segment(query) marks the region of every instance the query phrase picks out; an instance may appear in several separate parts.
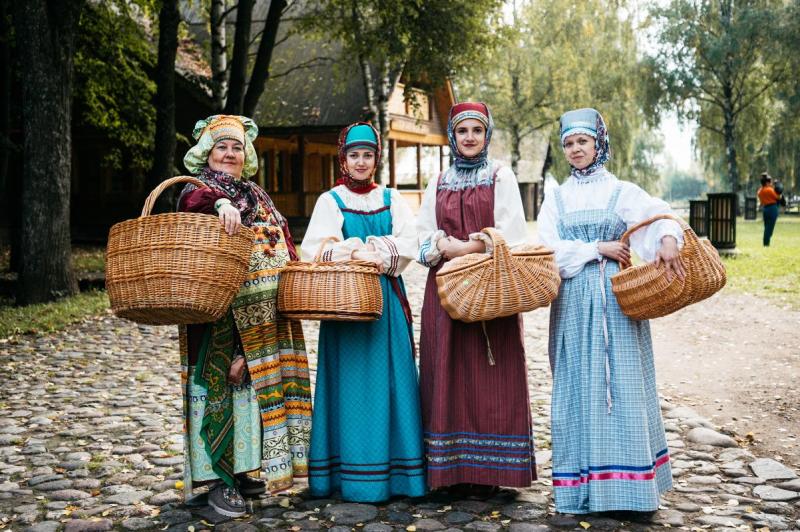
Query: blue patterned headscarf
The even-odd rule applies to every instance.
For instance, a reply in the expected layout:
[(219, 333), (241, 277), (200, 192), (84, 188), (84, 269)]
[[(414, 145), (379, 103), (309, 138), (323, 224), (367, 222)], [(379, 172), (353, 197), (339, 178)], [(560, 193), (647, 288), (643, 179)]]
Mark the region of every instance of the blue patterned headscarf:
[[(488, 151), (493, 129), (493, 121), (487, 105), (479, 102), (463, 102), (454, 105), (450, 110), (447, 131), (450, 151), (454, 159), (454, 165), (458, 173), (472, 173), (488, 165)], [(463, 157), (459, 152), (454, 132), (456, 126), (462, 121), (468, 119), (475, 119), (481, 122), (486, 129), (486, 133), (484, 146), (480, 153), (471, 158)]]
[(560, 119), (560, 135), (562, 146), (567, 137), (578, 134), (584, 134), (595, 138), (595, 145), (596, 153), (594, 162), (584, 169), (578, 169), (572, 166), (571, 175), (579, 179), (590, 176), (605, 165), (611, 159), (611, 151), (609, 135), (603, 118), (599, 112), (592, 108), (582, 108), (564, 113)]

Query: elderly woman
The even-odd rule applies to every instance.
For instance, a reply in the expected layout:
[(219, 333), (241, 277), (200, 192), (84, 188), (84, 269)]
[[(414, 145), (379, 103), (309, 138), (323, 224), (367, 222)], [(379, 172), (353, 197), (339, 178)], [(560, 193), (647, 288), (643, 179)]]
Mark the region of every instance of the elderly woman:
[(493, 123), (487, 105), (475, 102), (465, 102), (454, 105), (449, 114), (448, 135), (454, 164), (439, 177), (429, 182), (420, 209), (417, 225), (421, 244), (418, 259), (429, 271), (424, 297), (420, 346), (420, 383), (425, 434), (428, 480), (431, 488), (454, 486), (451, 490), (487, 497), (499, 486), (528, 487), (536, 477), (536, 471), (521, 315), (515, 315), (478, 323), (466, 323), (451, 319), (441, 304), (437, 292), (436, 273), (446, 261), (470, 253), (491, 251), (491, 243), (481, 231), (484, 227), (495, 227), (511, 247), (527, 241), (527, 229), (517, 182), (513, 170), (487, 158)]
[(314, 256), (325, 237), (336, 236), (340, 241), (324, 244), (324, 259), (330, 261), (354, 259), (374, 262), (382, 272), (383, 313), (379, 320), (372, 322), (345, 322), (323, 321), (320, 328), (318, 370), (310, 461), (310, 487), (313, 496), (326, 496), (337, 489), (347, 501), (376, 502), (398, 495), (417, 497), (425, 493), (424, 464), (417, 371), (414, 363), (411, 314), (400, 275), (417, 254), (417, 239), (412, 211), (397, 190), (377, 185), (373, 179), (380, 156), (379, 133), (368, 123), (356, 123), (342, 130), (339, 141), (339, 159), (341, 178), (333, 189), (321, 195), (314, 209), (302, 246), (304, 256)]
[(668, 277), (685, 274), (677, 252), (683, 240), (680, 226), (672, 220), (658, 221), (631, 235), (630, 245), (618, 241), (627, 228), (655, 215), (672, 212), (667, 204), (629, 182), (621, 181), (604, 168), (610, 157), (609, 137), (601, 114), (589, 108), (566, 112), (561, 118), (561, 141), (566, 158), (572, 169), (570, 178), (546, 197), (537, 223), (541, 242), (554, 249), (562, 281), (559, 294), (550, 312), (549, 355), (553, 374), (552, 415), (553, 482), (557, 512), (575, 514), (608, 511), (625, 511), (628, 518), (641, 518), (658, 509), (660, 494), (672, 486), (668, 449), (657, 396), (649, 322), (629, 319), (622, 312), (611, 289), (610, 277), (631, 260), (631, 248), (643, 259), (664, 267)]
[[(256, 236), (246, 279), (226, 315), (215, 323), (182, 327), (180, 333), (181, 363), (185, 370), (186, 458), (185, 473), (187, 494), (191, 493), (193, 483), (211, 483), (208, 505), (223, 516), (236, 517), (246, 514), (243, 496), (257, 496), (267, 490), (274, 492), (290, 487), (294, 477), (306, 477), (311, 423), (310, 381), (302, 331), (299, 323), (285, 320), (275, 312), (279, 272), (288, 260), (297, 258), (286, 220), (276, 209), (266, 192), (247, 179), (258, 171), (257, 158), (252, 142), (257, 137), (257, 127), (248, 117), (216, 115), (197, 122), (193, 135), (198, 143), (187, 152), (183, 163), (206, 187), (186, 186), (179, 199), (179, 211), (217, 214), (227, 233), (234, 234), (242, 224), (251, 228)], [(267, 484), (248, 475), (264, 468)]]

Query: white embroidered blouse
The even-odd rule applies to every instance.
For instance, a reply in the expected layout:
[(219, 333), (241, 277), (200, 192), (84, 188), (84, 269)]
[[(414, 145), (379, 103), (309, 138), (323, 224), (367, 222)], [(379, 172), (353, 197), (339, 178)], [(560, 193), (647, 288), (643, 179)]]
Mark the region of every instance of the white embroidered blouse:
[[(581, 210), (606, 208), (617, 183), (622, 185), (614, 210), (624, 221), (629, 228), (634, 225), (657, 214), (674, 213), (665, 201), (651, 196), (635, 184), (620, 180), (603, 168), (591, 176), (579, 180), (571, 176), (558, 189), (566, 213)], [(537, 222), (539, 240), (546, 246), (554, 249), (561, 277), (566, 279), (576, 276), (587, 263), (601, 258), (598, 252), (598, 241), (586, 242), (579, 240), (562, 240), (559, 235), (557, 225), (559, 216), (555, 194), (546, 194)], [(680, 248), (683, 244), (683, 233), (678, 223), (670, 220), (660, 220), (634, 233), (630, 240), (631, 249), (642, 259), (649, 262), (653, 260), (664, 236), (674, 236), (677, 240)]]
[[(416, 258), (418, 244), (413, 212), (408, 204), (396, 189), (391, 189), (391, 200), (392, 234), (384, 236), (368, 236), (366, 242), (356, 236), (345, 240), (342, 231), (344, 216), (333, 196), (326, 192), (319, 197), (315, 206), (301, 246), (303, 260), (313, 260), (323, 239), (330, 236), (337, 237), (341, 242), (331, 242), (325, 245), (322, 259), (328, 261), (340, 261), (350, 259), (352, 252), (369, 243), (373, 244), (383, 260), (385, 274), (398, 277), (412, 260)], [(367, 212), (375, 211), (384, 206), (384, 186), (379, 186), (365, 194), (356, 194), (343, 185), (332, 188), (342, 200), (348, 209)]]
[[(510, 248), (524, 243), (529, 239), (519, 187), (514, 173), (509, 167), (501, 166), (496, 172), (494, 191), (494, 211), (495, 227), (502, 235)], [(439, 179), (432, 179), (428, 184), (423, 197), (417, 220), (417, 229), (419, 236), (420, 248), (417, 260), (422, 264), (429, 267), (437, 266), (442, 257), (437, 247), (438, 241), (449, 236), (439, 229), (436, 217), (436, 199)], [(485, 233), (471, 233), (469, 239), (485, 241), (487, 254), (493, 251), (491, 241)], [(445, 185), (460, 188), (456, 182)], [(481, 186), (480, 184), (468, 183), (467, 186)], [(447, 178), (449, 174), (445, 173), (442, 178)]]

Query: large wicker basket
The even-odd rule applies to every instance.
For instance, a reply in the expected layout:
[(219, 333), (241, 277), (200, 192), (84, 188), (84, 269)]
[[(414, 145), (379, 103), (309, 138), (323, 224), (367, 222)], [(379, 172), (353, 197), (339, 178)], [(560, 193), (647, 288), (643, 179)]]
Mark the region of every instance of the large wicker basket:
[(215, 321), (224, 315), (245, 278), (253, 246), (254, 235), (249, 228), (243, 227), (233, 236), (228, 235), (216, 217), (197, 213), (171, 213), (150, 215), (154, 203), (164, 189), (178, 183), (191, 183), (199, 187), (206, 186), (194, 177), (178, 176), (164, 181), (153, 190), (145, 201), (141, 217), (116, 224), (110, 230), (106, 255), (106, 286), (112, 309), (116, 315), (141, 323), (157, 325), (203, 323)]
[(324, 239), (313, 262), (290, 261), (281, 272), (278, 294), (278, 310), (285, 316), (293, 319), (345, 321), (374, 321), (381, 317), (383, 310), (383, 297), (378, 268), (371, 262), (355, 260), (328, 262), (321, 262), (321, 254), (326, 243), (338, 240), (335, 236)]
[(722, 288), (726, 282), (726, 272), (718, 253), (708, 239), (700, 239), (683, 219), (669, 214), (661, 214), (653, 217), (633, 226), (624, 233), (620, 240), (626, 243), (632, 233), (660, 219), (673, 219), (679, 223), (683, 231), (684, 243), (680, 255), (686, 274), (683, 280), (674, 275), (671, 281), (667, 280), (665, 268), (649, 263), (625, 268), (611, 277), (612, 289), (624, 314), (634, 319), (645, 320), (664, 316), (711, 296)]
[(444, 265), (436, 276), (439, 297), (442, 305), (451, 318), (466, 322), (478, 322), (530, 311), (550, 304), (557, 296), (560, 278), (552, 250), (539, 246), (525, 245), (510, 251), (504, 239), (494, 228), (486, 228), (482, 231), (491, 237), (494, 247), (493, 256), (482, 253), (475, 253), (456, 258)]

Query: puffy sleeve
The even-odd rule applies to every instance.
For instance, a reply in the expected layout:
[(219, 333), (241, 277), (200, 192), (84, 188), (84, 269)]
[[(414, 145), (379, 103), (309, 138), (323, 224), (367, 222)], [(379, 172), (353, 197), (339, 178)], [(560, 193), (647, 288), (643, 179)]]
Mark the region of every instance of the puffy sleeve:
[(324, 238), (332, 236), (338, 238), (339, 242), (328, 242), (325, 246), (321, 260), (326, 261), (338, 261), (349, 260), (353, 251), (362, 247), (365, 243), (359, 238), (355, 237), (344, 240), (342, 229), (344, 218), (331, 194), (324, 193), (317, 200), (307, 229), (301, 245), (302, 252), (304, 260), (310, 261), (314, 259), (321, 243)]
[(573, 240), (562, 240), (558, 233), (557, 224), (559, 217), (555, 198), (556, 190), (546, 195), (537, 221), (539, 241), (546, 246), (554, 250), (556, 261), (561, 277), (565, 279), (571, 278), (581, 272), (586, 263), (599, 259), (598, 242), (585, 242), (579, 239)]
[(372, 243), (383, 259), (385, 275), (397, 277), (403, 272), (410, 262), (416, 259), (418, 248), (417, 234), (413, 212), (408, 204), (397, 189), (391, 189), (392, 234), (383, 236), (367, 236), (367, 244)]
[(191, 189), (187, 187), (181, 194), (178, 203), (178, 211), (216, 215), (214, 205), (216, 201), (227, 196), (221, 192), (208, 187), (194, 188), (193, 186)]
[[(629, 227), (658, 214), (675, 214), (664, 200), (653, 197), (633, 183), (624, 182), (617, 205), (620, 215)], [(661, 239), (665, 236), (672, 236), (676, 238), (679, 248), (683, 246), (683, 233), (679, 224), (673, 220), (659, 220), (633, 233), (630, 238), (630, 245), (633, 251), (642, 259), (649, 262), (655, 260), (655, 255), (661, 244)]]
[[(494, 189), (494, 211), (495, 227), (502, 235), (509, 247), (513, 247), (525, 243), (528, 239), (527, 224), (525, 218), (521, 196), (515, 174), (509, 167), (501, 167), (497, 172)], [(479, 232), (470, 234), (470, 240), (482, 240), (486, 245), (486, 253), (492, 253), (493, 249), (491, 239), (484, 233)]]
[(417, 261), (421, 264), (427, 267), (433, 267), (437, 265), (441, 259), (441, 254), (438, 249), (437, 245), (439, 240), (446, 237), (445, 233), (438, 228), (436, 217), (436, 198), (438, 182), (438, 178), (429, 181), (423, 196), (422, 202), (418, 213), (416, 225), (418, 236), (419, 248), (417, 256)]

